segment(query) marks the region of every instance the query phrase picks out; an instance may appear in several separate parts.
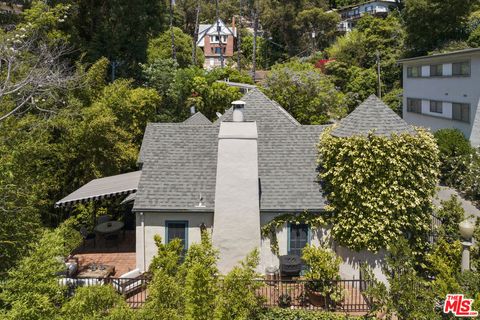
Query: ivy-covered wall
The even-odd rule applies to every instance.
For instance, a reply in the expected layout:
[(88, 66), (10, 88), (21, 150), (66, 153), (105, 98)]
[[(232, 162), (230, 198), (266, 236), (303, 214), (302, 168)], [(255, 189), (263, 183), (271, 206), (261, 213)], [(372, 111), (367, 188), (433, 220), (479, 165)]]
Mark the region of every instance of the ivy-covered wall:
[(377, 136), (372, 132), (367, 136), (355, 136), (347, 138), (338, 138), (330, 135), (332, 128), (328, 128), (321, 135), (319, 146), (319, 155), (320, 177), (329, 202), (327, 210), (331, 212), (333, 226), (332, 235), (337, 242), (351, 249), (377, 251), (402, 236), (408, 237), (414, 247), (421, 248), (427, 238), (432, 207), (431, 199), (435, 192), (439, 165), (438, 148), (432, 135), (423, 129), (416, 129), (416, 135), (404, 134), (387, 137)]

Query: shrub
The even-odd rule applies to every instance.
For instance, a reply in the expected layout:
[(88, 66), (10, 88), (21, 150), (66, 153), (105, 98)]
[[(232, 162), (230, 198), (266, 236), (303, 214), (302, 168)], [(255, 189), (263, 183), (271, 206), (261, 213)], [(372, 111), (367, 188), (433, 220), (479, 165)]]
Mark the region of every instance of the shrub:
[(163, 269), (168, 275), (176, 275), (177, 272), (180, 265), (183, 246), (179, 239), (175, 239), (167, 244), (162, 244), (162, 238), (158, 235), (154, 235), (154, 241), (157, 247), (157, 253), (152, 260), (149, 267), (149, 273), (155, 274), (156, 270)]
[(471, 264), (472, 270), (480, 271), (480, 218), (477, 218), (475, 231), (473, 237), (475, 239), (475, 243), (471, 248)]
[(45, 319), (53, 316), (57, 311), (57, 307), (61, 305), (65, 299), (65, 293), (66, 287), (59, 286), (57, 274), (63, 270), (65, 266), (59, 257), (67, 257), (81, 242), (81, 235), (71, 227), (74, 222), (70, 219), (64, 222), (61, 226), (54, 230), (45, 230), (36, 246), (31, 249), (30, 254), (21, 259), (18, 265), (8, 273), (8, 278), (0, 293), (0, 299), (9, 311), (6, 319)]
[(464, 272), (459, 275), (459, 282), (462, 288), (461, 292), (465, 294), (469, 298), (474, 299), (473, 310), (480, 310), (480, 272), (468, 271), (470, 272)]
[(457, 277), (460, 272), (461, 260), (461, 254), (462, 246), (459, 240), (448, 242), (442, 238), (436, 243), (435, 243), (432, 249), (425, 257), (426, 270), (425, 275), (434, 280), (430, 281), (431, 290), (437, 299), (444, 299), (446, 294), (454, 292), (462, 292), (457, 280)]
[(380, 295), (373, 298), (384, 303), (384, 309), (389, 316), (396, 315), (397, 319), (410, 320), (424, 320), (441, 319), (434, 308), (436, 304), (437, 300), (430, 285), (415, 271), (416, 258), (409, 246), (407, 240), (403, 238), (400, 238), (389, 247), (389, 251), (386, 257), (386, 263), (384, 267), (384, 272), (387, 276), (389, 287), (389, 291), (385, 290), (384, 285), (377, 282), (376, 286), (381, 288), (376, 292)]
[(129, 314), (131, 319), (132, 313), (133, 312), (128, 306), (123, 298), (110, 286), (95, 286), (91, 287), (81, 287), (77, 289), (73, 298), (62, 307), (62, 315), (64, 319), (79, 319), (83, 320), (96, 319), (110, 319), (114, 318), (118, 319), (119, 314), (123, 314), (126, 318)]
[(214, 310), (215, 306), (215, 298), (218, 293), (218, 282), (217, 276), (218, 270), (216, 266), (218, 258), (218, 252), (213, 248), (208, 231), (202, 232), (202, 240), (200, 244), (195, 244), (190, 247), (183, 266), (185, 269), (185, 283), (184, 287), (185, 305), (185, 319), (200, 320), (210, 320), (212, 315), (204, 310)]
[(273, 308), (271, 309), (267, 309), (262, 312), (259, 317), (259, 320), (346, 320), (365, 319), (369, 318), (363, 317), (356, 317), (338, 314), (333, 313), (301, 310), (287, 309)]
[(454, 178), (449, 184), (463, 192), (466, 198), (476, 202), (480, 201), (480, 155), (477, 151), (476, 153), (457, 158), (452, 170), (452, 177)]
[(435, 195), (438, 173), (438, 149), (432, 135), (423, 129), (417, 129), (415, 135), (408, 134), (394, 135), (389, 137), (377, 136), (372, 133), (367, 136), (356, 136), (345, 138), (334, 137), (330, 133), (333, 128), (328, 128), (322, 133), (319, 146), (320, 177), (329, 202), (328, 211), (332, 213), (332, 233), (336, 241), (354, 250), (366, 249), (376, 251), (396, 241), (401, 235), (406, 235), (420, 252), (426, 244), (426, 236), (430, 227), (432, 207), (431, 198)]
[(339, 269), (342, 259), (335, 254), (330, 248), (318, 247), (312, 245), (308, 245), (303, 249), (302, 258), (308, 267), (308, 270), (304, 276), (309, 280), (308, 285), (311, 290), (321, 293), (325, 297), (327, 297), (333, 301), (338, 302), (342, 300), (343, 296), (341, 291), (336, 290), (336, 286), (332, 285), (331, 280), (340, 280), (339, 273)]
[(465, 211), (462, 207), (460, 202), (456, 196), (452, 195), (450, 199), (446, 201), (441, 201), (441, 206), (437, 213), (437, 217), (441, 220), (442, 224), (439, 230), (439, 236), (444, 238), (450, 242), (457, 240), (459, 237), (459, 223), (464, 219), (464, 215)]
[(254, 318), (260, 312), (261, 300), (255, 293), (261, 284), (255, 280), (258, 276), (255, 270), (259, 262), (259, 256), (258, 249), (249, 254), (240, 266), (235, 267), (226, 275), (221, 284), (220, 294), (218, 295), (216, 303), (215, 315), (214, 319), (223, 320), (228, 320), (232, 319), (241, 320), (248, 320)]
[(175, 240), (167, 244), (163, 244), (160, 237), (156, 235), (155, 240), (158, 247), (158, 254), (153, 260), (150, 268), (153, 278), (148, 288), (148, 297), (144, 306), (138, 313), (138, 318), (147, 320), (160, 319), (178, 320), (183, 319), (199, 320), (206, 319), (226, 320), (233, 319), (251, 319), (259, 313), (261, 302), (255, 293), (261, 283), (255, 280), (258, 276), (255, 270), (259, 262), (258, 251), (253, 252), (238, 266), (225, 276), (223, 280), (219, 279), (216, 265), (218, 258), (218, 252), (213, 247), (208, 233), (203, 233), (201, 243), (190, 246), (183, 262), (181, 258), (182, 248), (181, 243)]
[(182, 315), (184, 310), (184, 298), (181, 278), (179, 274), (179, 270), (181, 263), (181, 256), (183, 248), (180, 239), (175, 239), (167, 244), (163, 244), (160, 236), (156, 235), (154, 239), (158, 249), (157, 254), (152, 260), (148, 271), (154, 276), (148, 288), (149, 296), (141, 312), (141, 318), (148, 319), (156, 318), (178, 320), (183, 319)]
[(452, 175), (453, 171), (452, 170), (458, 160), (458, 158), (472, 154), (474, 150), (471, 146), (469, 141), (465, 137), (462, 132), (457, 129), (442, 129), (435, 132), (434, 136), (438, 145), (439, 150), (441, 179), (447, 183), (456, 178)]

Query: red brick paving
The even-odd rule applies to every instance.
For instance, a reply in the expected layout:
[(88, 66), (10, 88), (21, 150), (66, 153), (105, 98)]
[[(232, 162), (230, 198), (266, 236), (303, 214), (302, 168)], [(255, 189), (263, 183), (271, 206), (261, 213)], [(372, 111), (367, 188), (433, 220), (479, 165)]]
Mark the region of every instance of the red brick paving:
[(121, 233), (117, 244), (111, 243), (106, 244), (105, 241), (97, 236), (95, 248), (94, 245), (93, 240), (89, 240), (85, 245), (75, 250), (74, 254), (79, 260), (80, 268), (88, 264), (92, 263), (108, 265), (111, 265), (115, 267), (115, 272), (112, 276), (117, 277), (136, 268), (135, 245), (135, 231), (125, 231), (125, 237)]

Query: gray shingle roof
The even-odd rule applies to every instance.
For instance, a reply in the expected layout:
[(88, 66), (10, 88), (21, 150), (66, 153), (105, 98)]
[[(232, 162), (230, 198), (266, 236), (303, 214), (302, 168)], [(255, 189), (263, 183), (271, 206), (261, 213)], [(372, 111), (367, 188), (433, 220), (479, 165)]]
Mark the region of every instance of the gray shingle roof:
[[(245, 121), (256, 121), (264, 125), (279, 127), (285, 126), (290, 127), (300, 126), (300, 123), (276, 102), (271, 100), (258, 89), (252, 89), (242, 97), (242, 100), (246, 102), (246, 105), (244, 113), (245, 117)], [(214, 124), (219, 125), (221, 121), (232, 121), (233, 108), (230, 108), (224, 113), (222, 117), (217, 120)]]
[[(213, 211), (214, 203), (217, 157), (218, 132), (220, 121), (231, 120), (233, 110), (229, 109), (219, 120), (212, 125), (160, 124), (148, 124), (142, 147), (143, 171), (136, 197), (133, 211)], [(282, 108), (256, 89), (251, 91), (241, 99), (246, 102), (245, 117), (246, 121), (256, 121), (258, 132), (259, 174), (261, 186), (261, 210), (278, 212), (307, 210), (316, 211), (324, 208), (325, 202), (317, 182), (316, 162), (317, 154), (316, 145), (324, 126), (302, 126)], [(199, 202), (201, 194), (205, 208), (196, 208)]]
[(399, 134), (402, 133), (415, 133), (414, 129), (401, 118), (390, 108), (383, 103), (379, 98), (374, 95), (372, 95), (346, 117), (340, 121), (336, 128), (332, 132), (332, 136), (343, 137), (348, 137), (358, 135), (365, 135), (374, 130), (374, 134), (380, 136), (389, 136), (393, 133)]
[(211, 125), (212, 123), (211, 121), (200, 112), (197, 112), (189, 118), (183, 122), (184, 124), (189, 125)]

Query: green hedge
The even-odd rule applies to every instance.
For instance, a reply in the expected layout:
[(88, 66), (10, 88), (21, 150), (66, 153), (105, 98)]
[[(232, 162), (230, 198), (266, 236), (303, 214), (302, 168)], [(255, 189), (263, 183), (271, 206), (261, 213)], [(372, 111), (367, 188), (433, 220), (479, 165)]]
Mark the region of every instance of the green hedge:
[(328, 312), (312, 311), (287, 309), (274, 308), (268, 309), (259, 317), (259, 320), (342, 320), (365, 319), (369, 319), (364, 317), (354, 317)]

